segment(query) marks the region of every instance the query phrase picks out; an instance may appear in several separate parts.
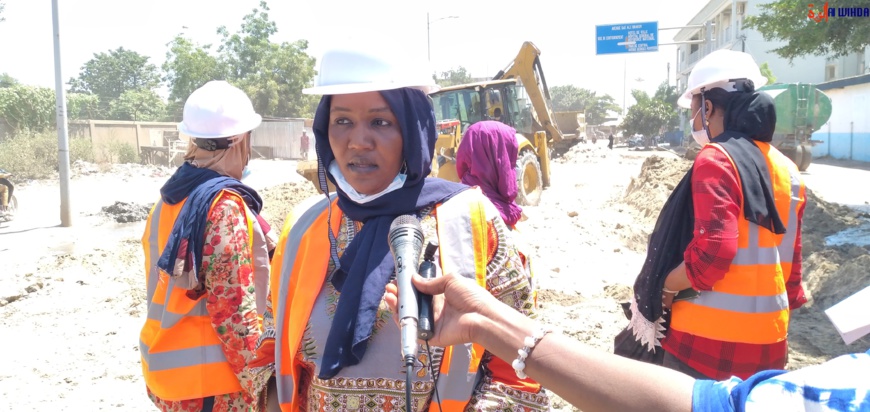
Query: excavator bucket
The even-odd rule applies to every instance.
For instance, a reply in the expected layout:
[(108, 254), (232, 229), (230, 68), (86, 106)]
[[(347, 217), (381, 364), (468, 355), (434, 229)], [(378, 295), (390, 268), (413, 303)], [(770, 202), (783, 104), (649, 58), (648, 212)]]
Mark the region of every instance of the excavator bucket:
[[(297, 162), (297, 172), (312, 184), (318, 192), (322, 194), (318, 179), (318, 169), (317, 160), (305, 160)], [(331, 182), (327, 180), (328, 190), (331, 192), (335, 191), (335, 187)]]

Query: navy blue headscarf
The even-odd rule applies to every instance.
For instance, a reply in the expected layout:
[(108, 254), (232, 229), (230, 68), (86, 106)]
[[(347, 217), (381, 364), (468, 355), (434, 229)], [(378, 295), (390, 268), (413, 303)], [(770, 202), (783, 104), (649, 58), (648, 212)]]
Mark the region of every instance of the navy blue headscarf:
[[(430, 172), (437, 136), (434, 113), (430, 100), (422, 91), (408, 88), (380, 91), (399, 123), (403, 139), (403, 153), (407, 177), (402, 188), (389, 193), (363, 205), (353, 202), (336, 184), (339, 208), (351, 219), (365, 224), (345, 250), (331, 279), (332, 284), (341, 293), (325, 346), (319, 378), (324, 379), (335, 377), (343, 367), (357, 365), (364, 355), (375, 324), (378, 308), (386, 286), (394, 272), (394, 262), (388, 243), (389, 228), (395, 217), (405, 214), (419, 215), (421, 210), (447, 200), (469, 187), (437, 178), (427, 178)], [(331, 96), (326, 95), (322, 98), (315, 114), (313, 128), (320, 176), (320, 186), (324, 193), (328, 193), (324, 176), (335, 184), (335, 179), (326, 170), (335, 157), (329, 142), (328, 133)]]

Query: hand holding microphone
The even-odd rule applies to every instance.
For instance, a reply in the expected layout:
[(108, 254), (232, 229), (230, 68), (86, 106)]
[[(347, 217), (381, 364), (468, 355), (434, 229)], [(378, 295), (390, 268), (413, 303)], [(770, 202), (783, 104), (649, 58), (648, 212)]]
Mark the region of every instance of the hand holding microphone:
[[(434, 331), (434, 317), (432, 301), (432, 295), (421, 293), (415, 289), (418, 294), (419, 315), (418, 338), (427, 341), (432, 338)], [(426, 279), (434, 279), (436, 276), (436, 265), (434, 261), (434, 253), (438, 250), (438, 245), (429, 242), (426, 247), (424, 254), (423, 260), (420, 265), (419, 272), (420, 276)]]

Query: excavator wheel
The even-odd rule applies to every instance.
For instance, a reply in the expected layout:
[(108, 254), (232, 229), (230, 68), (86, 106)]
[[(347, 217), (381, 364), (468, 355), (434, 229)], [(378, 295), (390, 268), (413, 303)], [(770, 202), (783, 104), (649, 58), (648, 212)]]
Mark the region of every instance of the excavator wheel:
[(533, 151), (526, 150), (521, 153), (517, 163), (518, 167), (517, 174), (518, 192), (516, 200), (517, 204), (524, 206), (535, 206), (539, 204), (543, 190), (541, 169), (537, 157)]
[(806, 171), (810, 165), (812, 161), (812, 150), (811, 146), (807, 145), (802, 145), (802, 154), (801, 161), (797, 164), (800, 172)]

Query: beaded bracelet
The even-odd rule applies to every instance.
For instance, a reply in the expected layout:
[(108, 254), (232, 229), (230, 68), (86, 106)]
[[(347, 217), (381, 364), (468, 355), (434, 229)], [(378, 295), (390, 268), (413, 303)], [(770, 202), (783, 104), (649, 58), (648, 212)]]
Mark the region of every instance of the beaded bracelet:
[(538, 342), (548, 333), (553, 332), (550, 327), (539, 326), (535, 331), (532, 336), (529, 336), (524, 339), (524, 347), (518, 350), (518, 358), (513, 361), (512, 365), (518, 378), (520, 379), (524, 379), (528, 376), (523, 372), (525, 367), (525, 361), (531, 353), (531, 352)]

